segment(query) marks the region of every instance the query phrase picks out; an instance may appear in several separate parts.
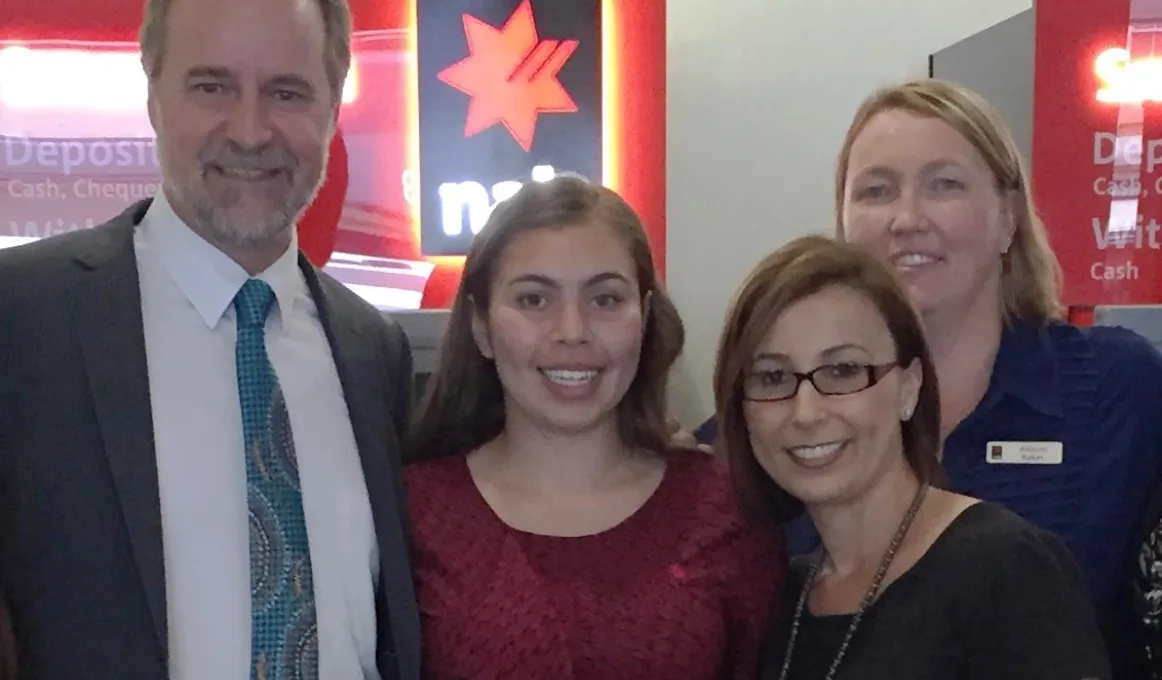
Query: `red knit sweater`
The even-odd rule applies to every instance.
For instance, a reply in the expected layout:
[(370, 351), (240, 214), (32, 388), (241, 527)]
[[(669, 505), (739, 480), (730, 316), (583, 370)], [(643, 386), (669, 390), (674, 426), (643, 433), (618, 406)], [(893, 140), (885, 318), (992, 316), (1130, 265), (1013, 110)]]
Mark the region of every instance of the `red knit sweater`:
[(757, 648), (771, 600), (784, 572), (782, 540), (772, 533), (744, 527), (738, 518), (725, 470), (706, 455), (689, 453), (670, 463), (657, 491), (633, 516), (606, 532), (578, 538), (549, 537), (513, 530), (497, 517), (476, 489), (463, 456), (414, 465), (406, 473), (411, 517), (415, 523), (417, 592), (424, 631), (424, 677), (433, 680), (684, 680), (754, 679)]

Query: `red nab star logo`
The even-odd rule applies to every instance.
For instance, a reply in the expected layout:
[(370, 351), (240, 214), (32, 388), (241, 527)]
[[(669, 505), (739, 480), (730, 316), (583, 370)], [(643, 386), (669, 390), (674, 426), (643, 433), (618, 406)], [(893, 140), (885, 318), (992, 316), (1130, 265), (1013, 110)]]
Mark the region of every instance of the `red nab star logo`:
[(539, 40), (530, 0), (525, 0), (499, 30), (471, 15), (464, 15), (463, 20), (470, 56), (438, 73), (438, 79), (471, 96), (464, 133), (468, 138), (499, 123), (503, 125), (526, 152), (531, 150), (538, 116), (543, 113), (569, 113), (577, 111), (578, 107), (558, 79), (558, 73), (577, 48), (577, 40)]

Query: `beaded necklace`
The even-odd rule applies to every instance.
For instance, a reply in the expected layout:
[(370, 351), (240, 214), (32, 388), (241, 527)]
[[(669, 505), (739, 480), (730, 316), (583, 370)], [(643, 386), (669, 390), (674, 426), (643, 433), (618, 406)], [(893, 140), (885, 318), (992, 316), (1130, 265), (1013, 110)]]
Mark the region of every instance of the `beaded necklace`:
[[(859, 607), (854, 615), (837, 653), (824, 680), (834, 680), (852, 639), (865, 613), (877, 596), (888, 569), (913, 522), (927, 492), (928, 485), (921, 485), (908, 509), (882, 559), (875, 575)], [(787, 680), (802, 617), (810, 590), (814, 584), (826, 556), (826, 551), (821, 549), (819, 557), (813, 565), (800, 595), (792, 621), (791, 631), (784, 661), (779, 680)]]

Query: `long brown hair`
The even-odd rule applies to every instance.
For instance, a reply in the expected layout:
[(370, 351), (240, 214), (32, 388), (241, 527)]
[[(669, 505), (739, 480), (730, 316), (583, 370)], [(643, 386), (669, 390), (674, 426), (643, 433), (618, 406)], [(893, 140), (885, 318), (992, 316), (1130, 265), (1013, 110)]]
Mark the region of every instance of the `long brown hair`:
[(479, 313), (486, 319), (497, 267), (508, 247), (519, 234), (535, 230), (581, 226), (609, 227), (621, 238), (635, 266), (640, 296), (648, 302), (638, 371), (617, 409), (618, 434), (629, 447), (663, 454), (670, 448), (667, 421), (667, 383), (669, 371), (684, 346), (684, 327), (676, 309), (660, 284), (644, 227), (633, 209), (614, 191), (574, 176), (561, 176), (549, 181), (527, 183), (515, 196), (499, 204), (470, 248), (437, 363), (415, 413), (404, 460), (411, 462), (469, 453), (500, 435), (505, 425), (504, 393), (494, 363), (482, 355), (472, 335), (473, 315)]
[(853, 246), (818, 235), (797, 238), (761, 261), (743, 283), (730, 307), (718, 350), (714, 380), (718, 425), (718, 445), (729, 461), (732, 476), (740, 501), (748, 511), (759, 518), (786, 521), (802, 513), (803, 504), (776, 484), (756, 460), (744, 412), (744, 385), (753, 357), (772, 325), (793, 304), (828, 288), (844, 285), (869, 299), (882, 316), (894, 341), (897, 365), (906, 367), (919, 360), (923, 377), (915, 410), (909, 419), (901, 423), (904, 457), (918, 480), (941, 487), (946, 482), (939, 458), (940, 434), (940, 398), (934, 365), (924, 338), (921, 321), (893, 272), (876, 258)]
[(1047, 231), (1039, 216), (1030, 188), (1029, 176), (1017, 146), (998, 111), (980, 95), (961, 85), (937, 79), (924, 79), (904, 83), (877, 91), (862, 103), (849, 127), (838, 158), (835, 181), (836, 234), (844, 238), (843, 215), (851, 151), (857, 137), (875, 116), (885, 111), (902, 110), (920, 116), (939, 119), (958, 131), (982, 156), (993, 173), (997, 190), (1001, 192), (1011, 209), (1015, 230), (1001, 277), (1002, 302), (1006, 319), (1041, 326), (1063, 317), (1064, 311), (1060, 298), (1063, 277), (1060, 265), (1051, 247)]

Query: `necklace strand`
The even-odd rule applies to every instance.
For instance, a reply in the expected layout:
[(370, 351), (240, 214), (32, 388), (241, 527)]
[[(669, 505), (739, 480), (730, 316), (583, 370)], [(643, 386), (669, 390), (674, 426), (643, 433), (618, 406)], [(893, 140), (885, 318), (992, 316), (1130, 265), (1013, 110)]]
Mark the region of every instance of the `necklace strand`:
[[(834, 680), (851, 641), (865, 613), (877, 595), (888, 570), (898, 550), (911, 526), (929, 488), (925, 483), (919, 488), (883, 557), (871, 583), (855, 613), (826, 676), (824, 680)], [(806, 602), (826, 556), (826, 550), (821, 548), (819, 557), (813, 565), (799, 597), (793, 619), (784, 661), (779, 680), (787, 680), (802, 618)]]

